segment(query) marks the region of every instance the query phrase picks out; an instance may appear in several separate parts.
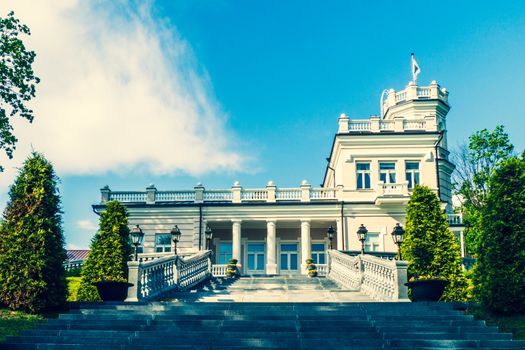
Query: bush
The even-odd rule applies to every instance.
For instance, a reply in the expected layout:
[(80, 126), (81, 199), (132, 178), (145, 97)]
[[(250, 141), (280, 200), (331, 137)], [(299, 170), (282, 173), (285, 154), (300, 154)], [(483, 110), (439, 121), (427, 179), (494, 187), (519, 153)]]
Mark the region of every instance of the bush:
[(447, 223), (446, 216), (441, 209), (439, 200), (435, 193), (425, 186), (415, 186), (407, 208), (406, 225), (406, 233), (401, 248), (403, 258), (409, 262), (408, 269), (409, 277), (416, 276), (432, 276), (445, 278), (450, 282), (446, 288), (441, 301), (461, 301), (466, 300), (467, 281), (461, 267), (461, 259), (459, 246)]
[(4, 213), (4, 221), (0, 229), (0, 300), (11, 309), (16, 309), (33, 313), (58, 310), (66, 305), (67, 289), (63, 262), (66, 258), (66, 252), (64, 248), (64, 239), (61, 226), (62, 221), (60, 206), (60, 198), (57, 187), (58, 179), (51, 164), (40, 154), (33, 152), (25, 162), (9, 192), (10, 199)]
[(482, 211), (483, 234), (478, 251), (478, 263), (474, 270), (475, 292), (484, 307), (491, 312), (506, 314), (525, 313), (525, 170), (525, 158), (510, 158), (502, 163), (495, 171), (489, 182), (489, 193), (486, 204)]
[(126, 208), (117, 201), (111, 201), (106, 204), (105, 211), (101, 213), (99, 230), (91, 241), (90, 253), (82, 269), (80, 286), (77, 297), (79, 301), (101, 301), (100, 297), (94, 283), (107, 279), (127, 279), (128, 271), (127, 263), (130, 259), (132, 252), (132, 248), (129, 242), (129, 237), (130, 231), (128, 227), (127, 214)]

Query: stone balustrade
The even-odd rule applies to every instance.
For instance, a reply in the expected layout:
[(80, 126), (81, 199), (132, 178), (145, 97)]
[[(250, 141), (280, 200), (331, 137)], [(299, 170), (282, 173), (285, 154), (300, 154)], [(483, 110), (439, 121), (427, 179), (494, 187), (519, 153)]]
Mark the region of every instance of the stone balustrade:
[(462, 214), (447, 214), (447, 220), (450, 226), (451, 225), (463, 225), (462, 216)]
[(419, 86), (411, 82), (404, 90), (398, 91), (392, 90), (394, 89), (389, 90), (385, 100), (383, 102), (383, 110), (385, 111), (389, 108), (397, 104), (409, 101), (418, 100), (427, 100), (429, 99), (440, 100), (448, 104), (448, 93), (445, 88), (441, 88), (437, 82), (433, 81), (429, 86)]
[(352, 120), (348, 118), (340, 118), (339, 132), (367, 132), (378, 133), (386, 131), (391, 132), (396, 132), (415, 131), (419, 130), (424, 131), (437, 131), (437, 125), (435, 116), (428, 116), (422, 119), (405, 119), (402, 117), (394, 117), (393, 120), (382, 120), (380, 117), (374, 116), (369, 119), (361, 120)]
[(211, 276), (211, 251), (204, 251), (187, 258), (173, 255), (145, 261), (132, 261), (128, 262), (128, 280), (133, 286), (129, 287), (127, 301), (135, 301), (150, 300), (158, 297), (170, 291), (177, 290), (186, 290), (206, 279)]
[(217, 277), (225, 277), (228, 265), (226, 264), (213, 264), (211, 268), (211, 272), (212, 276)]
[(233, 185), (231, 189), (217, 189), (207, 190), (201, 185), (196, 186), (193, 190), (169, 191), (158, 191), (152, 184), (144, 191), (113, 191), (107, 186), (101, 189), (101, 203), (103, 204), (109, 201), (116, 200), (125, 203), (139, 203), (152, 204), (166, 202), (187, 202), (192, 203), (215, 202), (230, 202), (234, 203), (251, 202), (268, 202), (291, 201), (299, 202), (322, 201), (333, 201), (339, 199), (342, 193), (342, 188), (313, 188), (304, 180), (300, 188), (278, 188), (270, 182), (266, 188), (252, 189), (244, 189), (237, 183)]
[(366, 254), (351, 256), (335, 250), (328, 250), (329, 261), (327, 277), (333, 280), (344, 287), (358, 290), (375, 300), (384, 301), (408, 301), (408, 288), (404, 285), (407, 281), (407, 261), (401, 261), (384, 259)]

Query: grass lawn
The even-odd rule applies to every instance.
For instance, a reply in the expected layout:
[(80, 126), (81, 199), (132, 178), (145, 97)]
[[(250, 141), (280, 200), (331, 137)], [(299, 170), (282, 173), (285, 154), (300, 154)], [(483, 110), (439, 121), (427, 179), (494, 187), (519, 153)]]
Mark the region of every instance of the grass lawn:
[(67, 301), (70, 302), (77, 301), (77, 295), (80, 284), (81, 277), (67, 277), (68, 289), (68, 296)]
[(7, 336), (16, 335), (21, 331), (27, 329), (33, 328), (37, 324), (44, 321), (44, 317), (39, 315), (31, 315), (21, 312), (17, 311), (13, 311), (5, 309), (0, 309), (0, 342), (3, 342)]
[(501, 332), (513, 333), (513, 339), (518, 340), (525, 340), (525, 315), (518, 315), (508, 316), (494, 315), (489, 313), (479, 306), (471, 307), (466, 312), (473, 315), (476, 319), (485, 320), (488, 326), (497, 326)]

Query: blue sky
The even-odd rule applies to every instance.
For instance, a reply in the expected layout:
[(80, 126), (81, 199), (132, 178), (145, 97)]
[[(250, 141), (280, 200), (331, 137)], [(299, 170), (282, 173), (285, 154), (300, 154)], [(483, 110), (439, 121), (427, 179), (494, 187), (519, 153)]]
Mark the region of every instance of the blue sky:
[[(99, 189), (107, 183), (113, 190), (141, 190), (152, 182), (160, 189), (189, 189), (200, 181), (208, 188), (227, 188), (237, 179), (246, 187), (263, 187), (269, 179), (281, 186), (297, 186), (305, 178), (316, 186), (321, 182), (339, 114), (344, 112), (352, 118), (364, 118), (378, 114), (380, 92), (386, 88), (403, 89), (410, 79), (410, 53), (414, 51), (422, 72), (417, 83), (424, 85), (435, 79), (450, 92), (451, 111), (448, 117), (449, 145), (454, 146), (476, 130), (504, 124), (517, 150), (524, 150), (523, 92), (525, 88), (525, 8), (520, 1), (483, 2), (479, 1), (439, 1), (425, 6), (421, 1), (334, 1), (323, 5), (310, 1), (152, 1), (147, 5), (121, 0), (111, 5), (100, 1), (84, 2), (72, 0), (65, 5), (47, 6), (44, 0), (40, 11), (31, 10), (35, 3), (8, 0), (0, 9), (3, 16), (10, 8), (34, 30), (30, 41), (40, 60), (36, 68), (43, 80), (35, 100), (38, 122), (22, 130), (18, 161), (26, 154), (27, 146), (31, 144), (55, 163), (60, 177), (64, 211), (64, 229), (69, 247), (87, 247), (96, 227), (97, 218), (91, 211), (91, 204), (99, 200)], [(81, 28), (80, 23), (96, 24)]]

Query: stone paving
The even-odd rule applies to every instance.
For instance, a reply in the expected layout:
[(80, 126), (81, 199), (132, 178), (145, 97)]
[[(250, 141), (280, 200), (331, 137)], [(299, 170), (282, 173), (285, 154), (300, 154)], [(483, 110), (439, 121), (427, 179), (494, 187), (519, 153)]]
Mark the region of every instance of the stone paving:
[(310, 278), (303, 276), (263, 276), (251, 277), (247, 276), (232, 280), (217, 278), (191, 291), (183, 293), (177, 293), (172, 300), (186, 302), (366, 302), (373, 300), (356, 290), (342, 289), (334, 282), (324, 277)]

